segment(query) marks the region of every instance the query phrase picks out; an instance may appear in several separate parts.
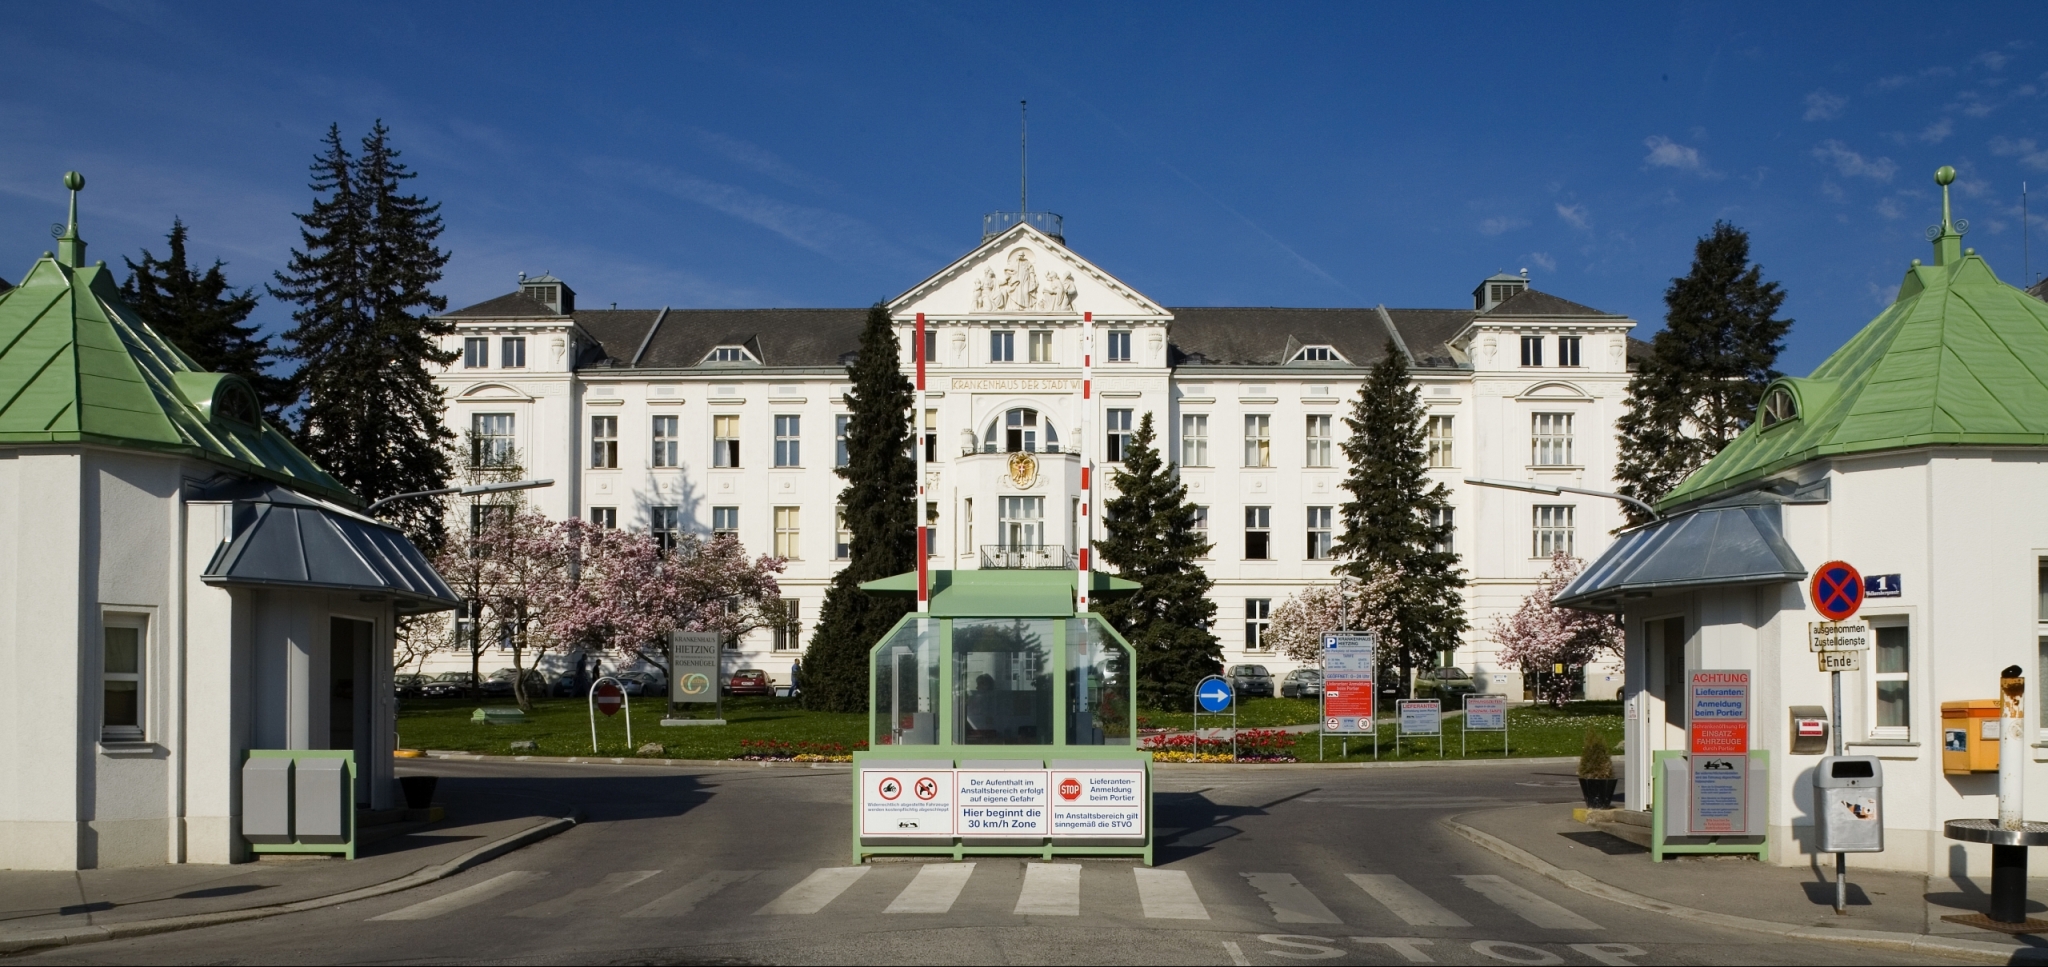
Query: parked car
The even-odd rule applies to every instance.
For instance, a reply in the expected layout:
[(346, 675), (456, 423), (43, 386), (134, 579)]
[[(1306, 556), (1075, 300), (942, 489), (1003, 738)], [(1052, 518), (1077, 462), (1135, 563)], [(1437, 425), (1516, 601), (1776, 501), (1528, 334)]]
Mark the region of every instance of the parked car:
[(1289, 672), (1282, 681), (1280, 691), (1282, 697), (1297, 698), (1319, 699), (1323, 692), (1323, 677), (1320, 669), (1300, 668)]
[(1446, 711), (1461, 707), (1462, 695), (1478, 693), (1477, 684), (1465, 669), (1454, 667), (1445, 667), (1418, 673), (1417, 692), (1419, 697), (1440, 699)]
[[(514, 680), (519, 671), (512, 668), (504, 668), (490, 674), (481, 685), (482, 695), (500, 697), (514, 695)], [(544, 694), (546, 683), (543, 675), (538, 670), (529, 669), (525, 671), (525, 688), (527, 696), (535, 696)]]
[(617, 678), (628, 696), (665, 696), (667, 692), (665, 680), (657, 673), (645, 671), (619, 673), (611, 677)]
[(589, 682), (585, 680), (580, 681), (577, 675), (572, 673), (558, 675), (549, 683), (548, 694), (554, 697), (582, 697), (588, 689)]
[(735, 696), (751, 695), (764, 696), (774, 696), (776, 690), (767, 673), (758, 669), (739, 669), (731, 675), (726, 688), (727, 694)]
[(421, 684), (421, 696), (425, 698), (444, 698), (461, 697), (468, 693), (473, 677), (470, 672), (448, 672), (439, 675)]
[(1275, 697), (1274, 678), (1264, 665), (1235, 665), (1229, 667), (1224, 674), (1239, 700), (1255, 697)]
[(432, 680), (432, 676), (414, 673), (399, 673), (394, 675), (393, 681), (394, 687), (394, 695), (399, 698), (407, 698), (420, 697), (425, 684)]

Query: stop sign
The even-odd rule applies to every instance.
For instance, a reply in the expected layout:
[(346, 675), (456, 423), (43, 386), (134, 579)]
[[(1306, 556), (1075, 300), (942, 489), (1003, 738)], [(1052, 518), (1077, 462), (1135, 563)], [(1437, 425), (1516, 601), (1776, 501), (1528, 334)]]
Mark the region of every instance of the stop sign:
[(623, 692), (619, 686), (613, 683), (606, 682), (598, 685), (594, 693), (595, 704), (602, 713), (608, 716), (615, 715), (623, 703), (624, 697)]

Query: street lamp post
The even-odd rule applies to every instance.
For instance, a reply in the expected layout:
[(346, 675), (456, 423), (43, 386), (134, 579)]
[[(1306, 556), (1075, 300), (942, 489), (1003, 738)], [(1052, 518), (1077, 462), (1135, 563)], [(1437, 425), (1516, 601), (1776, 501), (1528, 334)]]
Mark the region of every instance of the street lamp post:
[(1635, 506), (1650, 516), (1652, 520), (1662, 519), (1653, 507), (1641, 500), (1617, 493), (1568, 486), (1526, 481), (1507, 480), (1488, 478), (1465, 478), (1464, 482), (1471, 485), (1552, 495), (1570, 493), (1609, 498)]
[(366, 514), (374, 514), (380, 507), (398, 500), (416, 497), (455, 494), (465, 496), (548, 487), (555, 482), (551, 479), (530, 479), (517, 481), (442, 488), (397, 494), (377, 500), (364, 509)]

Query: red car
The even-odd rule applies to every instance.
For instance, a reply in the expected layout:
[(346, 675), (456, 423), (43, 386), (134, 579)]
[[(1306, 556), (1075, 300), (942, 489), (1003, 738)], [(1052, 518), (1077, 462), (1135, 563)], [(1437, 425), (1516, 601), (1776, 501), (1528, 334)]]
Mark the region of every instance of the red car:
[(754, 669), (741, 669), (732, 674), (727, 687), (727, 693), (734, 696), (752, 695), (773, 697), (775, 691), (773, 683), (765, 671)]

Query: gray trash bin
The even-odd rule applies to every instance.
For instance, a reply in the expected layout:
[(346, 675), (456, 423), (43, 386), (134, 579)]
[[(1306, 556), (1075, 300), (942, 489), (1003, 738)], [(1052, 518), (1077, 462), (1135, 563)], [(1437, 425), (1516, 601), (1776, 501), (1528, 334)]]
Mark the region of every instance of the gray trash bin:
[(347, 760), (338, 758), (307, 758), (299, 761), (296, 770), (294, 824), (299, 841), (307, 843), (343, 843), (349, 839), (349, 822), (353, 808), (352, 786)]
[(241, 807), (241, 833), (251, 843), (287, 843), (291, 841), (292, 827), (292, 794), (293, 760), (286, 758), (250, 758), (245, 761), (242, 770)]
[(1882, 809), (1882, 763), (1874, 756), (1828, 756), (1820, 760), (1812, 775), (1817, 851), (1823, 853), (1878, 852), (1884, 849)]

